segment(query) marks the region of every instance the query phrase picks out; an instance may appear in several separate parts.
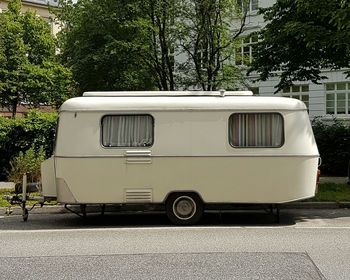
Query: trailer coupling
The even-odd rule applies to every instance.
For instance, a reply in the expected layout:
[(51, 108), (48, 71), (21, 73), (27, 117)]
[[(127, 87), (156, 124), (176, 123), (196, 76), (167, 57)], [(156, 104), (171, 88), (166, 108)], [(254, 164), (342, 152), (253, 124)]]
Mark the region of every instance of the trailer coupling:
[[(40, 189), (40, 183), (27, 183), (27, 176), (28, 175), (24, 174), (22, 184), (16, 184), (15, 189), (15, 195), (5, 195), (3, 198), (9, 202), (10, 206), (6, 210), (6, 214), (9, 215), (12, 213), (12, 205), (19, 205), (22, 210), (22, 216), (24, 222), (28, 220), (29, 213), (34, 207), (38, 205), (43, 206), (45, 202), (44, 197), (40, 196), (31, 195), (31, 193), (37, 193)], [(32, 202), (30, 208), (26, 207), (28, 201)]]

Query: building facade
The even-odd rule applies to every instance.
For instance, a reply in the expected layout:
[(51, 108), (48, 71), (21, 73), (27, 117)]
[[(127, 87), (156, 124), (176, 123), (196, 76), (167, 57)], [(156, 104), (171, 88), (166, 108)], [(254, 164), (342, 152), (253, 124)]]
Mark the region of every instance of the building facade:
[[(325, 121), (335, 118), (346, 121), (350, 123), (350, 79), (345, 77), (344, 70), (324, 70), (322, 74), (328, 78), (320, 81), (320, 84), (315, 84), (311, 82), (295, 82), (294, 86), (285, 89), (281, 92), (275, 93), (277, 95), (299, 99), (305, 103), (309, 111), (310, 119), (319, 118)], [(246, 29), (241, 40), (241, 45), (235, 50), (235, 63), (243, 67), (251, 62), (254, 51), (254, 45), (258, 42), (257, 38), (248, 34), (258, 31), (266, 25), (262, 15), (257, 15), (258, 7), (264, 8), (272, 6), (275, 0), (250, 0), (249, 12), (246, 24)], [(250, 82), (250, 86), (254, 93), (264, 96), (269, 95), (273, 95), (276, 90), (275, 88), (280, 77), (276, 76), (267, 81), (254, 83)], [(252, 74), (250, 79), (253, 80), (259, 76)]]

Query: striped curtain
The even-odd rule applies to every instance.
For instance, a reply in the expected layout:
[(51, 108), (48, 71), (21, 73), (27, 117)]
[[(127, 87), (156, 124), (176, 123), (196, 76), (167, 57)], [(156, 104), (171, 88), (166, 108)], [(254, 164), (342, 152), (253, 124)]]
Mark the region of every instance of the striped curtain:
[(282, 146), (284, 140), (283, 133), (283, 119), (281, 115), (277, 113), (239, 113), (231, 115), (229, 123), (230, 141), (231, 145), (238, 147), (278, 147)]
[(148, 115), (115, 115), (113, 116), (105, 116), (102, 121), (102, 142), (103, 146), (108, 147), (150, 147), (153, 143), (153, 120), (152, 116)]

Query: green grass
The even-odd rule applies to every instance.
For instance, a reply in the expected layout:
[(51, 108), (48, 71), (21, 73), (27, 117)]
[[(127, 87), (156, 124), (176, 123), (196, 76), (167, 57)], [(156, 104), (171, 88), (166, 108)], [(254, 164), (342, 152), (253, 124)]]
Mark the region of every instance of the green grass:
[(5, 200), (3, 198), (4, 195), (12, 194), (11, 190), (5, 189), (0, 189), (0, 207), (6, 207), (10, 206), (10, 203), (9, 203)]
[[(3, 196), (8, 195), (15, 195), (15, 194), (14, 190), (8, 189), (0, 189), (0, 207), (8, 207), (12, 205), (9, 202), (3, 198)], [(26, 204), (28, 205), (32, 205), (38, 202), (35, 201), (32, 201), (28, 200)], [(39, 193), (31, 193), (31, 195), (36, 196), (41, 196), (41, 194)], [(54, 205), (57, 203), (54, 201), (51, 202), (47, 204)], [(14, 204), (13, 206), (15, 206)]]
[(326, 183), (324, 183), (319, 185), (318, 193), (317, 193), (315, 197), (310, 200), (311, 201), (326, 202), (349, 202), (350, 200), (350, 185), (344, 184)]

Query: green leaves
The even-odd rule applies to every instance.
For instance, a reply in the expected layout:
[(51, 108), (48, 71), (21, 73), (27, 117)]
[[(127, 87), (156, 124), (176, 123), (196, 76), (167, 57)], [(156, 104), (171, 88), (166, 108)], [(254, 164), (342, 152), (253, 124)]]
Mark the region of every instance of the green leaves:
[[(243, 75), (230, 76), (231, 71), (238, 72), (233, 62), (232, 50), (238, 35), (242, 33), (246, 15), (246, 11), (242, 11), (235, 0), (193, 0), (189, 1), (163, 0), (135, 0), (129, 1), (99, 0), (81, 0), (74, 4), (70, 1), (60, 1), (61, 9), (57, 14), (62, 23), (62, 32), (58, 35), (62, 61), (72, 69), (74, 78), (77, 82), (79, 93), (90, 90), (145, 90), (157, 87), (161, 90), (174, 90), (178, 88), (201, 88), (205, 90), (213, 90), (223, 86), (235, 84), (236, 78)], [(235, 22), (238, 17), (238, 25), (232, 26)], [(250, 1), (244, 0), (245, 4)]]
[(28, 47), (26, 55), (30, 63), (38, 65), (43, 64), (47, 60), (54, 60), (55, 56), (55, 39), (51, 36), (51, 31), (48, 26), (47, 22), (43, 20), (39, 20), (35, 13), (25, 13), (22, 18), (23, 34), (23, 40)]
[(152, 88), (153, 81), (148, 69), (142, 60), (145, 41), (143, 27), (137, 24), (142, 11), (138, 8), (142, 1), (136, 0), (131, 1), (93, 0), (82, 0), (75, 4), (63, 1), (60, 4), (62, 8), (58, 15), (63, 24), (63, 28), (59, 35), (60, 46), (61, 52), (60, 56), (63, 62), (72, 69), (74, 79), (76, 80), (79, 93), (90, 90), (139, 90)]
[(41, 178), (41, 164), (45, 159), (45, 155), (43, 147), (40, 147), (37, 151), (33, 146), (27, 150), (23, 153), (24, 152), (19, 152), (18, 156), (14, 157), (10, 162), (11, 169), (8, 176), (8, 179), (10, 182), (21, 183), (23, 178), (23, 174), (27, 172), (27, 178), (29, 182), (39, 182)]
[(0, 116), (0, 180), (6, 180), (6, 177), (11, 169), (10, 160), (19, 155), (19, 152), (25, 152), (33, 146), (35, 151), (39, 151), (41, 146), (45, 148), (45, 157), (52, 156), (57, 118), (57, 113), (43, 113), (36, 110), (31, 110), (28, 115), (22, 118), (9, 119)]
[(257, 53), (249, 72), (255, 71), (259, 73), (259, 80), (266, 80), (271, 76), (275, 75), (276, 71), (281, 71), (281, 78), (279, 83), (276, 87), (276, 92), (291, 85), (295, 81), (303, 81), (310, 80), (315, 83), (326, 77), (321, 74), (321, 69), (327, 68), (329, 69), (350, 68), (350, 20), (349, 5), (348, 1), (336, 0), (331, 1), (323, 0), (319, 1), (305, 0), (278, 0), (272, 7), (260, 10), (268, 24), (260, 31), (260, 41), (257, 47)]
[(335, 119), (330, 123), (326, 124), (318, 119), (314, 119), (312, 123), (314, 133), (315, 137), (322, 161), (322, 165), (320, 166), (321, 174), (325, 174), (335, 176), (346, 176), (350, 155), (350, 126), (346, 126), (343, 122)]
[(55, 56), (55, 40), (47, 23), (32, 12), (20, 13), (21, 1), (14, 0), (9, 3), (9, 10), (0, 14), (0, 105), (11, 109), (15, 116), (17, 104), (24, 102), (30, 105), (35, 106), (43, 103), (50, 104), (57, 106), (70, 95), (70, 91), (71, 75), (68, 69), (63, 69), (63, 66), (57, 63)]
[[(183, 70), (182, 80), (187, 87), (196, 88), (200, 88), (203, 90), (216, 90), (222, 87), (228, 87), (228, 89), (236, 88), (242, 77), (241, 75), (235, 75), (241, 70), (234, 64), (232, 54), (237, 39), (244, 29), (247, 11), (238, 6), (236, 1), (214, 1), (210, 0), (192, 1), (181, 1), (182, 8), (179, 14), (179, 35), (178, 39), (182, 50), (189, 58), (180, 66), (180, 70)], [(247, 4), (245, 0), (243, 6)]]

